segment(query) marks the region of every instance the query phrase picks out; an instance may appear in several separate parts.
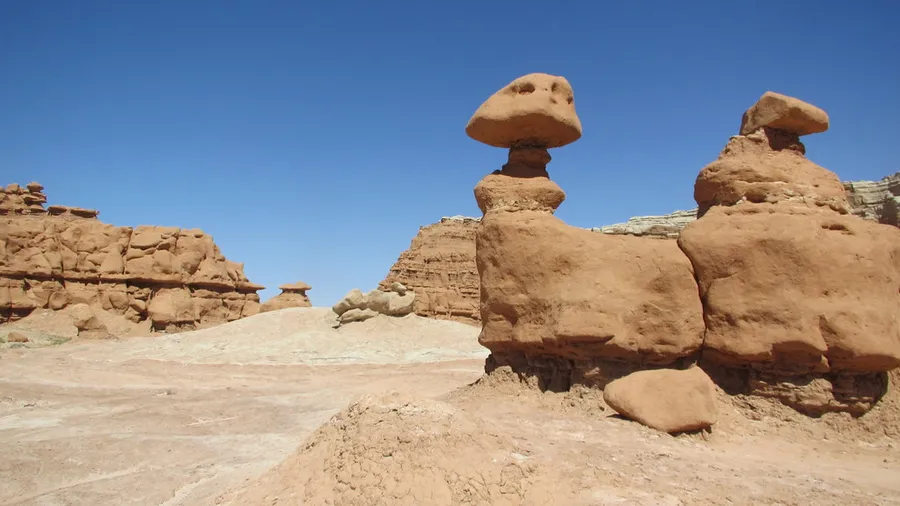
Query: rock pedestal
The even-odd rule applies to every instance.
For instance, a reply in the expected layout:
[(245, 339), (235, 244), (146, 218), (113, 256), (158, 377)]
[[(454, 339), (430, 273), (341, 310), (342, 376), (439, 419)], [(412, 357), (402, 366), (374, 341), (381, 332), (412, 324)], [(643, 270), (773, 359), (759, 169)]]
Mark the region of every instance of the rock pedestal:
[(607, 236), (567, 225), (552, 214), (565, 198), (563, 190), (550, 179), (546, 167), (551, 158), (547, 149), (565, 145), (581, 137), (581, 124), (575, 112), (572, 88), (563, 77), (533, 74), (517, 79), (488, 99), (471, 118), (466, 132), (476, 140), (495, 146), (509, 148), (509, 160), (501, 169), (485, 177), (473, 190), (477, 202), (484, 215), (476, 235), (476, 262), (480, 280), (480, 312), (483, 326), (479, 341), (491, 351), (486, 370), (508, 367), (545, 389), (566, 390), (574, 383), (602, 386), (611, 380), (643, 366), (674, 364), (696, 352), (702, 343), (703, 321), (691, 265), (674, 243), (622, 236)]
[(313, 287), (301, 281), (293, 284), (286, 284), (279, 286), (281, 293), (261, 304), (259, 312), (264, 312), (297, 307), (301, 308), (306, 307), (311, 307), (311, 303), (306, 293)]
[(852, 216), (843, 185), (835, 174), (808, 160), (799, 136), (827, 129), (827, 114), (794, 98), (768, 93), (745, 114), (740, 135), (732, 137), (718, 158), (700, 172), (694, 188), (701, 218), (685, 227), (677, 242), (692, 262), (704, 305), (706, 328), (703, 362), (733, 380), (735, 390), (776, 397), (802, 411), (812, 414), (834, 411), (866, 412), (885, 389), (884, 372), (900, 365), (900, 230)]

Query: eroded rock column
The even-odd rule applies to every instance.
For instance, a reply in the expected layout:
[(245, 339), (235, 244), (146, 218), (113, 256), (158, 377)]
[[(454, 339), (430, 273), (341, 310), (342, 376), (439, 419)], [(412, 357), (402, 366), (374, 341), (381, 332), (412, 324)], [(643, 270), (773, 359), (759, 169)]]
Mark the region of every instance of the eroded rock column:
[(800, 136), (825, 131), (829, 123), (825, 111), (797, 99), (769, 92), (744, 114), (740, 134), (731, 138), (717, 160), (702, 169), (695, 183), (695, 197), (702, 217), (684, 228), (678, 242), (694, 266), (704, 306), (706, 325), (703, 360), (708, 370), (717, 370), (719, 383), (731, 391), (775, 397), (801, 411), (815, 415), (830, 411), (866, 412), (879, 398), (887, 385), (885, 372), (900, 365), (900, 229), (851, 216), (845, 192), (838, 176), (808, 160)]
[(490, 145), (509, 149), (508, 163), (479, 182), (473, 193), (484, 215), (476, 235), (476, 260), (480, 281), (480, 309), (483, 328), (479, 339), (492, 353), (486, 364), (486, 372), (510, 371), (544, 389), (565, 390), (576, 384), (601, 387), (611, 380), (640, 368), (679, 364), (690, 359), (701, 347), (703, 326), (701, 308), (691, 265), (674, 242), (646, 240), (637, 237), (605, 236), (567, 225), (552, 214), (566, 198), (562, 189), (550, 179), (546, 168), (551, 159), (548, 150), (574, 142), (581, 136), (581, 124), (575, 111), (573, 90), (565, 78), (543, 74), (531, 74), (515, 80), (489, 98), (476, 112), (465, 129), (471, 138)]

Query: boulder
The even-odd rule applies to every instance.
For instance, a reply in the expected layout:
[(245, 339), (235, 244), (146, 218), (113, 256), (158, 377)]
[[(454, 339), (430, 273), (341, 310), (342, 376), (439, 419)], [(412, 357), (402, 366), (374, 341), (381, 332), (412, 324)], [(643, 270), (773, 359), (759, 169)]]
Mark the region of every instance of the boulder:
[(371, 309), (352, 308), (341, 314), (339, 318), (339, 324), (344, 324), (354, 322), (364, 321), (379, 315), (379, 313)]
[(332, 307), (333, 311), (339, 316), (352, 309), (361, 309), (367, 307), (367, 296), (356, 287), (349, 292), (338, 302)]
[(15, 331), (11, 331), (7, 334), (6, 341), (9, 343), (25, 343), (29, 342), (29, 338), (25, 335), (19, 332)]
[(692, 431), (708, 428), (715, 424), (718, 418), (714, 384), (708, 375), (697, 366), (685, 370), (663, 369), (638, 371), (610, 382), (604, 389), (604, 401), (618, 413), (625, 417), (662, 432), (673, 433)]
[(475, 140), (496, 147), (509, 148), (518, 144), (548, 148), (560, 147), (578, 140), (582, 134), (581, 123), (575, 111), (573, 89), (564, 77), (535, 73), (517, 78), (486, 100), (473, 115), (466, 128), (467, 134)]
[(741, 124), (740, 135), (748, 135), (760, 128), (767, 127), (786, 131), (800, 136), (823, 132), (829, 128), (829, 117), (825, 111), (801, 100), (767, 90), (753, 106), (744, 113)]
[(78, 337), (97, 339), (104, 339), (111, 336), (107, 328), (100, 320), (95, 313), (93, 308), (83, 302), (72, 306), (67, 309), (69, 315), (73, 324), (78, 331)]

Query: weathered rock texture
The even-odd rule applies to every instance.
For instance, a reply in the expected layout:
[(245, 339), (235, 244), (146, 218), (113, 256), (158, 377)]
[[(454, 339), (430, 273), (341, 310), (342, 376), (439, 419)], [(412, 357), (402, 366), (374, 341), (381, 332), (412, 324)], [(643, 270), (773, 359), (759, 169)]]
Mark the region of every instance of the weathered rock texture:
[(150, 319), (156, 329), (189, 327), (235, 320), (258, 312), (259, 300), (256, 291), (264, 287), (250, 282), (244, 274), (242, 265), (226, 259), (210, 237), (199, 230), (152, 226), (118, 227), (97, 221), (95, 211), (66, 208), (65, 212), (49, 213), (43, 209), (44, 198), (40, 184), (33, 183), (24, 189), (13, 183), (0, 195), (0, 276), (0, 321), (16, 320), (39, 308), (61, 309), (69, 305), (81, 303), (125, 316), (135, 322)]
[(415, 292), (409, 290), (399, 282), (393, 282), (388, 289), (384, 291), (377, 289), (364, 293), (357, 289), (353, 289), (332, 307), (338, 318), (336, 326), (357, 321), (363, 321), (381, 314), (396, 317), (412, 314), (416, 296)]
[(845, 182), (844, 186), (847, 191), (852, 213), (863, 218), (881, 223), (900, 227), (900, 171), (877, 181), (855, 181)]
[(264, 312), (297, 307), (311, 307), (311, 303), (305, 291), (311, 290), (311, 286), (303, 282), (292, 283), (279, 286), (281, 293), (264, 302), (260, 307), (259, 312)]
[(638, 216), (629, 218), (627, 222), (592, 228), (591, 231), (614, 235), (631, 235), (644, 237), (668, 239), (676, 239), (684, 227), (695, 220), (697, 216), (697, 208), (689, 210), (680, 210), (663, 216)]
[(658, 430), (671, 433), (691, 431), (707, 428), (715, 424), (718, 418), (714, 384), (707, 374), (699, 366), (683, 370), (666, 369), (638, 371), (609, 383), (604, 390), (604, 401), (620, 414), (626, 417)]
[(386, 277), (379, 285), (380, 290), (389, 290), (393, 282), (401, 283), (417, 294), (414, 305), (414, 312), (419, 316), (458, 321), (468, 323), (480, 322), (479, 305), (479, 282), (475, 259), (475, 235), (480, 219), (456, 216), (442, 218), (440, 222), (421, 228), (407, 250), (403, 252)]
[(732, 137), (717, 160), (701, 170), (694, 191), (703, 217), (685, 227), (677, 241), (694, 266), (704, 307), (706, 330), (703, 351), (703, 361), (721, 369), (724, 375), (737, 379), (737, 389), (779, 398), (798, 409), (813, 414), (837, 410), (860, 413), (870, 408), (883, 392), (886, 383), (884, 372), (900, 365), (900, 230), (852, 216), (843, 186), (836, 175), (808, 160), (799, 137), (810, 129), (794, 123), (780, 123), (782, 130), (763, 123), (755, 131)]
[[(552, 214), (565, 198), (564, 192), (550, 179), (545, 166), (551, 159), (546, 148), (557, 145), (553, 133), (572, 121), (574, 106), (556, 115), (542, 115), (535, 122), (519, 121), (514, 129), (496, 127), (511, 146), (508, 163), (479, 182), (473, 193), (484, 216), (476, 234), (476, 260), (480, 281), (480, 307), (483, 326), (479, 341), (492, 351), (486, 369), (507, 367), (522, 375), (535, 377), (542, 388), (562, 391), (575, 382), (601, 385), (635, 368), (673, 364), (697, 352), (702, 342), (702, 314), (691, 265), (673, 242), (647, 240), (635, 237), (602, 235), (567, 225)], [(543, 102), (521, 102), (515, 105), (519, 117), (528, 118), (527, 108), (566, 108), (549, 93), (539, 97)], [(471, 137), (489, 144), (493, 133), (487, 125)], [(484, 112), (479, 108), (470, 125)], [(549, 76), (544, 81), (557, 82)]]

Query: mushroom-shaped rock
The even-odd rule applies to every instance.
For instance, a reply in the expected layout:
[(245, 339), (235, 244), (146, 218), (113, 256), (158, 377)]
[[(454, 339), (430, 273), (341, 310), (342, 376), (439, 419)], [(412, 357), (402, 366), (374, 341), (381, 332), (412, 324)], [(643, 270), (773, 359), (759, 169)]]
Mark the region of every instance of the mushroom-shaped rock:
[(264, 312), (297, 307), (311, 307), (311, 303), (305, 292), (311, 289), (311, 286), (301, 281), (296, 283), (288, 284), (284, 284), (278, 287), (283, 292), (268, 300), (260, 306), (259, 312)]
[(707, 374), (697, 366), (686, 370), (662, 369), (638, 371), (613, 381), (604, 388), (604, 401), (621, 415), (663, 432), (674, 433), (708, 428), (717, 421), (717, 413), (714, 384)]
[(475, 140), (495, 147), (508, 148), (519, 145), (552, 148), (564, 146), (579, 139), (582, 134), (582, 127), (574, 106), (574, 96), (571, 84), (563, 77), (534, 72), (516, 79), (487, 99), (476, 111), (466, 127), (467, 134)]
[(825, 111), (817, 107), (796, 98), (769, 91), (767, 91), (753, 106), (744, 113), (741, 124), (740, 135), (746, 135), (762, 127), (766, 127), (789, 131), (800, 136), (823, 132), (829, 128), (829, 117)]
[(27, 188), (29, 192), (35, 193), (40, 192), (44, 189), (44, 186), (37, 182), (33, 181), (26, 185), (26, 189)]

